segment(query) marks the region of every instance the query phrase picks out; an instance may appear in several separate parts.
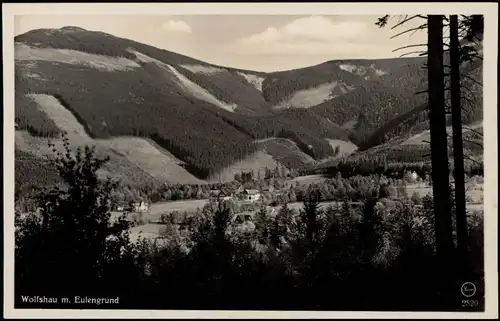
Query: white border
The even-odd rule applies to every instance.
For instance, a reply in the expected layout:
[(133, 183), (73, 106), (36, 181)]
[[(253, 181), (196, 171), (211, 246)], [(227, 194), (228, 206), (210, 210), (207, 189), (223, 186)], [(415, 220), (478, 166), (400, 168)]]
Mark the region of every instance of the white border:
[[(498, 318), (497, 221), (498, 206), (497, 191), (497, 127), (496, 120), (497, 100), (498, 18), (498, 3), (485, 3), (438, 2), (434, 3), (244, 3), (164, 3), (160, 4), (120, 3), (113, 4), (91, 3), (58, 3), (2, 4), (3, 19), (4, 107), (4, 248), (4, 318), (215, 318), (403, 318), (407, 319), (420, 318), (455, 318), (459, 319), (478, 318)], [(292, 312), (278, 311), (270, 312), (248, 311), (205, 311), (109, 310), (49, 310), (13, 309), (13, 279), (14, 239), (13, 235), (14, 219), (14, 196), (9, 184), (14, 184), (14, 55), (13, 51), (14, 23), (14, 15), (31, 14), (111, 14), (116, 15), (127, 14), (146, 15), (163, 13), (170, 15), (229, 15), (233, 14), (288, 15), (320, 14), (324, 15), (357, 14), (380, 16), (384, 14), (414, 14), (418, 13), (433, 14), (485, 14), (484, 57), (484, 128), (486, 133), (484, 141), (485, 152), (484, 156), (485, 174), (484, 202), (485, 216), (485, 250), (486, 308), (485, 313), (451, 313), (431, 312), (427, 313), (399, 312)]]

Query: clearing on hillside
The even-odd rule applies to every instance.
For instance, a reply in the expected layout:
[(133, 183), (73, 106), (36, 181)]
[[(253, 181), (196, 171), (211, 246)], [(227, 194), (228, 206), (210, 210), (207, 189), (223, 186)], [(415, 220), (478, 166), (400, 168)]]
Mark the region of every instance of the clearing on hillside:
[(15, 43), (15, 60), (21, 60), (34, 61), (38, 60), (79, 65), (98, 69), (102, 71), (118, 71), (129, 70), (140, 67), (140, 65), (129, 59), (120, 57), (120, 58), (104, 56), (104, 55), (89, 54), (81, 51), (65, 49), (43, 48), (34, 48), (22, 43)]
[(332, 91), (338, 86), (338, 81), (333, 81), (335, 82), (326, 83), (318, 86), (314, 88), (306, 89), (297, 91), (291, 95), (291, 97), (287, 98), (276, 105), (274, 109), (301, 108), (309, 108), (320, 104), (326, 101), (335, 97), (335, 95), (332, 95)]
[(297, 168), (307, 164), (315, 163), (315, 160), (309, 155), (305, 153), (298, 147), (296, 143), (288, 139), (280, 138), (268, 138), (254, 142), (260, 144), (265, 152), (271, 155), (278, 161), (283, 164), (288, 168)]
[(355, 152), (358, 148), (356, 145), (351, 142), (344, 141), (335, 139), (326, 139), (330, 145), (334, 150), (338, 145), (339, 149), (339, 155), (337, 156), (344, 156), (349, 155)]
[(54, 122), (61, 130), (66, 132), (68, 139), (77, 145), (88, 144), (92, 142), (92, 138), (89, 136), (84, 127), (69, 110), (62, 106), (58, 99), (51, 95), (43, 94), (28, 94), (27, 96), (34, 100), (39, 106)]
[[(81, 147), (85, 144), (96, 146), (96, 153), (98, 157), (104, 157), (109, 156), (110, 160), (98, 171), (98, 175), (101, 179), (108, 178), (118, 179), (123, 182), (134, 184), (141, 184), (147, 182), (155, 181), (155, 178), (145, 172), (134, 164), (133, 164), (124, 157), (113, 153), (109, 150), (101, 146), (94, 141), (89, 141), (82, 144), (82, 141), (77, 141), (77, 143), (70, 142), (73, 147)], [(42, 161), (51, 160), (54, 156), (52, 149), (48, 146), (49, 141), (54, 144), (58, 151), (64, 152), (64, 148), (62, 139), (50, 139), (32, 136), (26, 131), (15, 131), (15, 143), (16, 149), (30, 154)]]
[[(163, 69), (167, 71), (172, 75), (172, 79), (187, 93), (194, 97), (214, 105), (218, 107), (226, 110), (232, 112), (238, 107), (236, 104), (227, 104), (219, 100), (206, 90), (193, 82), (179, 72), (172, 66), (164, 63), (132, 49), (127, 50), (136, 55), (138, 60), (139, 61), (145, 63), (154, 63)], [(210, 67), (198, 66), (204, 68), (208, 68)], [(212, 68), (211, 70), (217, 68)]]
[(216, 106), (224, 109), (228, 111), (233, 112), (238, 106), (235, 104), (228, 104), (223, 102), (219, 100), (205, 89), (198, 85), (193, 82), (179, 72), (172, 66), (168, 65), (168, 67), (174, 74), (180, 82), (182, 88), (188, 92), (189, 92), (195, 97), (201, 100), (203, 100)]
[(321, 183), (327, 180), (329, 178), (323, 175), (319, 174), (317, 175), (312, 175), (300, 176), (293, 179), (289, 181), (292, 185), (301, 184), (299, 185), (304, 185), (308, 186), (308, 185)]
[[(60, 104), (58, 100), (53, 96), (41, 94), (32, 95), (32, 97), (62, 131), (66, 131), (71, 144), (78, 146), (89, 145), (94, 145), (98, 148), (100, 152), (111, 157), (113, 162), (119, 164), (125, 161), (118, 158), (124, 158), (130, 163), (128, 167), (134, 166), (161, 181), (167, 181), (172, 183), (189, 184), (203, 184), (206, 182), (197, 178), (180, 165), (183, 163), (167, 151), (162, 151), (148, 141), (141, 138), (133, 137), (118, 137), (110, 139), (99, 139), (93, 140), (87, 133), (84, 128), (70, 111)], [(24, 132), (16, 133), (16, 139), (21, 150), (32, 152), (40, 149), (39, 154), (46, 156), (52, 154), (47, 144), (48, 140), (40, 138), (36, 138)], [(61, 139), (53, 139), (52, 142), (62, 151), (62, 143)], [(118, 170), (116, 174), (122, 177), (127, 174), (122, 170)]]
[(345, 71), (347, 71), (357, 75), (362, 76), (366, 75), (368, 71), (374, 71), (377, 76), (381, 76), (387, 73), (386, 71), (380, 69), (376, 69), (373, 64), (368, 67), (360, 65), (348, 64), (341, 64), (340, 63), (339, 68)]
[(265, 78), (257, 76), (257, 75), (248, 74), (240, 72), (236, 72), (243, 77), (258, 90), (262, 92), (262, 85)]
[[(243, 172), (251, 172), (253, 171), (256, 178), (260, 175), (264, 177), (266, 167), (270, 169), (275, 169), (279, 162), (266, 152), (262, 151), (257, 151), (257, 152), (249, 156), (244, 159), (233, 164), (227, 168), (222, 171), (221, 173), (210, 178), (209, 182), (226, 182), (233, 181), (235, 174)], [(284, 166), (281, 163), (280, 166)], [(288, 172), (288, 169), (285, 171)]]
[[(413, 136), (402, 143), (402, 145), (418, 145), (427, 144), (430, 140), (430, 130), (427, 130)], [(462, 132), (465, 133), (469, 131), (469, 127), (471, 129), (477, 129), (483, 126), (482, 122), (480, 122), (467, 127), (462, 127)], [(447, 125), (446, 130), (449, 136), (452, 135), (452, 127)]]
[(149, 141), (135, 137), (119, 137), (107, 140), (98, 140), (99, 144), (108, 148), (125, 157), (131, 162), (152, 176), (163, 181), (167, 181), (172, 183), (187, 184), (205, 184), (206, 182), (195, 177), (180, 165), (182, 162), (173, 156), (169, 157), (168, 151), (161, 151), (156, 147), (152, 145)]
[(208, 66), (198, 65), (180, 65), (181, 67), (186, 69), (194, 73), (199, 73), (207, 75), (215, 74), (223, 72), (227, 72), (227, 70), (225, 69)]

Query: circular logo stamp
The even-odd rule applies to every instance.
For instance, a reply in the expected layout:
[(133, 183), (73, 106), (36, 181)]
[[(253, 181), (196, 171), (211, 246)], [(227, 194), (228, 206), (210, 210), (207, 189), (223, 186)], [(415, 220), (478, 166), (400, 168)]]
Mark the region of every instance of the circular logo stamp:
[(476, 291), (476, 286), (471, 282), (465, 282), (461, 287), (461, 292), (463, 296), (467, 297), (471, 297), (475, 295)]

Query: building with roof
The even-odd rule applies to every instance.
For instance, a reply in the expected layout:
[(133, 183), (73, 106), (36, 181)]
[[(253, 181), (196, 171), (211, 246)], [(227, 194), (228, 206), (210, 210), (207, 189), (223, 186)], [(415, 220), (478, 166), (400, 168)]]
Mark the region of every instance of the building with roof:
[(257, 201), (261, 198), (261, 194), (258, 190), (254, 189), (245, 189), (240, 195), (240, 199), (245, 200), (243, 201), (253, 202)]

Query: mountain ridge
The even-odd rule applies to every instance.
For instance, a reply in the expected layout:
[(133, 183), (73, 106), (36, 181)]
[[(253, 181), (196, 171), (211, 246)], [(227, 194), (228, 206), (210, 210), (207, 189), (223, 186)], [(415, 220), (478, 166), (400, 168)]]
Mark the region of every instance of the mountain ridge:
[[(292, 141), (292, 145), (283, 141), (273, 142), (271, 158), (284, 160), (291, 167), (310, 157), (318, 162), (334, 156), (334, 148), (328, 141), (340, 140), (360, 146), (371, 139), (374, 133), (398, 116), (410, 113), (420, 103), (412, 96), (425, 82), (425, 73), (421, 70), (424, 60), (420, 58), (405, 58), (334, 60), (308, 67), (269, 73), (218, 66), (166, 50), (96, 31), (88, 31), (78, 27), (67, 26), (60, 29), (37, 29), (15, 37), (16, 81), (16, 124), (19, 130), (28, 130), (32, 136), (57, 137), (61, 132), (54, 120), (49, 117), (28, 96), (32, 94), (44, 94), (58, 98), (88, 132), (91, 137), (98, 139), (127, 136), (150, 139), (182, 161), (187, 171), (202, 180), (217, 176), (233, 164), (240, 163), (246, 158), (262, 150), (264, 144), (253, 144), (257, 140), (273, 137)], [(306, 155), (291, 156), (298, 151)], [(276, 108), (279, 103), (286, 108)]]

